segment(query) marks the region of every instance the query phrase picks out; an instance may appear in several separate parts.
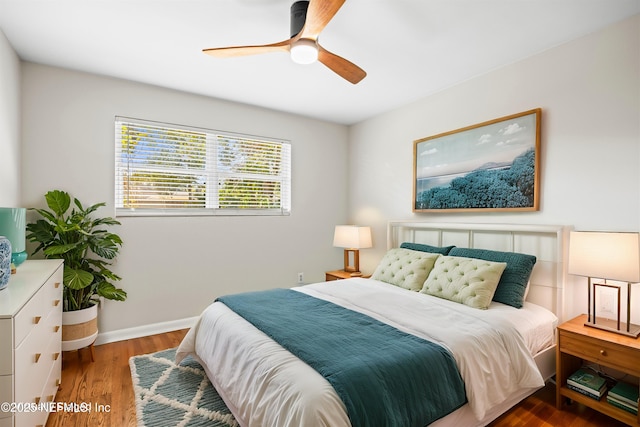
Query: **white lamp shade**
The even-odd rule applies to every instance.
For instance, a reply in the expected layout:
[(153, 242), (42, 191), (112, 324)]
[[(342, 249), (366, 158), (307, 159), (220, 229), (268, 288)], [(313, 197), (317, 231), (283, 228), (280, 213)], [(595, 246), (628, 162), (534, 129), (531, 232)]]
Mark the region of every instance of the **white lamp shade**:
[(351, 249), (359, 249), (372, 247), (371, 231), (369, 226), (340, 225), (335, 227), (333, 246)]
[(633, 283), (640, 283), (640, 242), (639, 233), (609, 232), (570, 232), (568, 273), (581, 276), (622, 281)]

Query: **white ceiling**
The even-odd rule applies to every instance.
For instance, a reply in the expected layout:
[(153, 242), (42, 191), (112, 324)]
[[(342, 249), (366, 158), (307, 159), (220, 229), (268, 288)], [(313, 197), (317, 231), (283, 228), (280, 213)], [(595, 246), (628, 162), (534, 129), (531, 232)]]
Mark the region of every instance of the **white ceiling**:
[(369, 74), (357, 85), (350, 84), (319, 63), (308, 65), (295, 65), (285, 52), (228, 59), (213, 58), (202, 53), (202, 48), (277, 42), (289, 38), (289, 11), (292, 0), (0, 0), (0, 27), (22, 60), (136, 81), (303, 115), (342, 124), (352, 124), (581, 36), (640, 12), (640, 0), (348, 0), (321, 34), (320, 41), (325, 48), (357, 64)]

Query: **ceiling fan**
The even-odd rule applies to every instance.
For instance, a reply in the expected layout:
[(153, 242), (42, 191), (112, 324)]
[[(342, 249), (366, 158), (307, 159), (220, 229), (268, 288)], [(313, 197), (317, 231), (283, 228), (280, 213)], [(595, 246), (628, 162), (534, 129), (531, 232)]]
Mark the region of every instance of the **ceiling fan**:
[(312, 0), (308, 1), (296, 1), (291, 5), (290, 28), (291, 38), (280, 42), (263, 45), (227, 47), (203, 49), (203, 52), (212, 56), (223, 58), (275, 52), (290, 52), (292, 60), (297, 63), (306, 64), (311, 63), (317, 60), (340, 76), (353, 84), (357, 84), (366, 76), (366, 72), (356, 65), (347, 60), (324, 49), (318, 42), (318, 37), (321, 32), (334, 16), (346, 0)]

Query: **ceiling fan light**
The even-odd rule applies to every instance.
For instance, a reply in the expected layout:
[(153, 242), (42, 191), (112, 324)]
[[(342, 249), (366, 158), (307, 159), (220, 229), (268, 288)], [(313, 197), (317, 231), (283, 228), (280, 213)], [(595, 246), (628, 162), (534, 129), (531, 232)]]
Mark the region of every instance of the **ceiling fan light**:
[(300, 39), (294, 43), (291, 47), (290, 52), (292, 61), (298, 64), (310, 64), (318, 60), (318, 49), (315, 41), (307, 39)]

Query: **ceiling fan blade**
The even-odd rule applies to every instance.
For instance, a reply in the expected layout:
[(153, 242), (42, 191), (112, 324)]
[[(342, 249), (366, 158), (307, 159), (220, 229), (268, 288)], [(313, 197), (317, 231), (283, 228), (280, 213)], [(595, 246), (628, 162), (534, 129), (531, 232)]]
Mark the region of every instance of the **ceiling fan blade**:
[(310, 0), (307, 10), (305, 24), (298, 38), (306, 38), (316, 40), (319, 34), (330, 21), (345, 2), (347, 0)]
[(203, 52), (212, 56), (222, 58), (242, 56), (282, 51), (280, 52), (289, 52), (291, 39), (279, 42), (265, 45), (245, 46), (214, 48), (203, 49)]
[(327, 67), (351, 83), (356, 84), (366, 77), (366, 72), (356, 65), (347, 60), (324, 49), (318, 43), (318, 60)]

